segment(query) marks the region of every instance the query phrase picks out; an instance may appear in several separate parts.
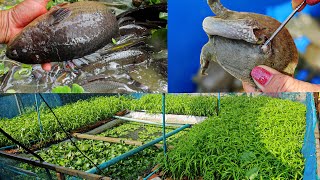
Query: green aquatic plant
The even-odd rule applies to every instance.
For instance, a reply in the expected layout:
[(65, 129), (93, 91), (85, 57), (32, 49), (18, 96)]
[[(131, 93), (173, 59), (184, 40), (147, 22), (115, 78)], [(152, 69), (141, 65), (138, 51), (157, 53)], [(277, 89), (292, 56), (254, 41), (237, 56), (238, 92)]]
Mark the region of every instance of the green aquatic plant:
[[(209, 116), (216, 115), (216, 111), (217, 99), (215, 96), (199, 95), (199, 96), (187, 94), (181, 94), (177, 95), (173, 94), (167, 94), (166, 97), (166, 113), (171, 114), (181, 114), (199, 116)], [(130, 108), (133, 110), (147, 110), (148, 113), (162, 113), (162, 94), (147, 94), (142, 97), (138, 100), (132, 100)]]
[(30, 77), (30, 76), (32, 72), (32, 67), (31, 65), (23, 64), (21, 65), (21, 69), (15, 72), (13, 76), (15, 80), (19, 80), (24, 79)]
[(201, 177), (204, 179), (301, 179), (304, 167), (304, 161), (301, 152), (305, 130), (306, 116), (305, 118), (306, 109), (305, 105), (295, 102), (265, 97), (251, 97), (242, 96), (238, 97), (223, 97), (221, 100), (222, 107), (219, 116), (213, 116), (201, 123), (194, 126), (186, 135), (180, 138), (174, 149), (168, 152), (166, 164), (163, 160), (161, 153), (159, 159), (167, 176), (171, 176), (176, 179), (197, 179)]
[[(154, 163), (155, 155), (163, 151), (153, 147), (150, 147), (134, 155), (115, 164), (104, 170), (104, 173), (109, 177), (116, 179), (137, 179), (139, 175), (146, 176), (146, 171), (151, 167), (155, 165)], [(38, 153), (46, 162), (54, 164), (61, 166), (79, 170), (86, 171), (94, 167), (87, 159), (82, 157), (79, 151), (69, 142), (65, 142), (50, 146), (48, 149), (39, 151)], [(76, 142), (76, 144), (80, 149), (82, 151), (89, 156), (92, 161), (96, 164), (100, 164), (109, 160), (126, 152), (137, 147), (134, 146), (122, 144), (91, 140), (81, 140)], [(31, 166), (21, 166), (25, 169), (31, 169)]]
[(9, 70), (9, 68), (8, 67), (3, 64), (5, 63), (0, 63), (0, 77), (1, 77), (6, 74)]
[[(162, 132), (163, 130), (161, 126), (150, 125), (148, 124), (136, 123), (128, 122), (110, 129), (108, 129), (104, 132), (97, 135), (99, 136), (114, 137), (119, 138), (123, 138), (131, 140), (142, 141), (140, 142), (146, 143), (157, 138), (162, 136)], [(167, 139), (168, 144), (173, 145), (178, 141), (178, 138), (186, 134), (188, 130), (184, 130), (172, 136)], [(175, 127), (166, 127), (166, 134), (172, 131), (177, 128)]]
[(57, 86), (52, 89), (52, 93), (84, 93), (85, 91), (80, 85), (76, 84), (72, 84), (72, 85), (71, 89), (69, 86)]
[[(127, 106), (128, 98), (122, 96), (118, 97), (114, 96), (108, 97), (98, 97), (92, 98), (88, 100), (80, 100), (74, 103), (69, 104), (59, 107), (53, 109), (55, 113), (66, 130), (69, 131), (88, 125), (88, 124), (97, 122), (111, 117), (117, 112), (121, 110)], [(43, 107), (40, 113), (40, 117), (42, 124), (43, 128), (43, 132), (41, 134), (38, 122), (38, 117), (36, 112), (27, 113), (17, 117), (10, 119), (1, 119), (0, 128), (4, 129), (8, 133), (21, 142), (28, 145), (30, 141), (40, 139), (44, 142), (59, 140), (66, 138), (66, 136), (61, 129), (58, 123), (55, 118), (49, 110), (45, 108), (44, 110)], [(2, 135), (0, 135), (0, 147), (13, 144), (13, 143)]]

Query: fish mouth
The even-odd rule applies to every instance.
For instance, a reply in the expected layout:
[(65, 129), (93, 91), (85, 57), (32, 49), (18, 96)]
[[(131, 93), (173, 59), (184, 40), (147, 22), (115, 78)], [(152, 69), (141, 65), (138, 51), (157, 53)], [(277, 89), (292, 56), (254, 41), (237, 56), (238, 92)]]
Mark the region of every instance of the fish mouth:
[(6, 56), (10, 59), (11, 59), (15, 60), (19, 58), (18, 54), (16, 50), (12, 50), (9, 48), (7, 48), (6, 52)]

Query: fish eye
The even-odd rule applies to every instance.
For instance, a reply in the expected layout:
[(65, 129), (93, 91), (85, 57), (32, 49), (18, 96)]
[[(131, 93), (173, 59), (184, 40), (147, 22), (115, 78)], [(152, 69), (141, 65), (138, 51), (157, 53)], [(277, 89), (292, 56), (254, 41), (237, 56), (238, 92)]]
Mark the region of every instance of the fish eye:
[(17, 50), (14, 49), (12, 50), (7, 51), (7, 56), (10, 58), (17, 58), (18, 56)]

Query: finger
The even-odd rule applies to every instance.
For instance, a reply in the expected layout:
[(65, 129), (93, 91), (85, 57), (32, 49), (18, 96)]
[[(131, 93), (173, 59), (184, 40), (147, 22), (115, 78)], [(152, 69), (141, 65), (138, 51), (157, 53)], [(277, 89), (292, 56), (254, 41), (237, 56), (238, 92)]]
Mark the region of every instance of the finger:
[(14, 27), (18, 28), (22, 28), (28, 24), (36, 18), (41, 15), (47, 12), (46, 6), (49, 1), (50, 0), (26, 0), (16, 6), (12, 9), (10, 11), (10, 21)]
[[(302, 0), (292, 0), (292, 8), (295, 9), (304, 1)], [(299, 10), (299, 12), (304, 9), (304, 8), (306, 5), (305, 3)]]
[(307, 0), (307, 2), (306, 0), (307, 4), (312, 5), (314, 5), (320, 2), (320, 0)]
[(289, 76), (282, 74), (279, 72), (269, 67), (265, 66), (256, 66), (251, 72), (251, 76), (252, 76), (254, 81), (259, 88), (264, 92), (319, 92), (320, 90), (320, 86), (297, 80)]
[(42, 69), (48, 72), (51, 71), (52, 66), (51, 65), (50, 63), (43, 63), (45, 64), (41, 64)]
[(248, 93), (259, 92), (260, 92), (260, 91), (256, 89), (256, 88), (252, 86), (248, 83), (244, 82), (242, 82), (244, 91)]

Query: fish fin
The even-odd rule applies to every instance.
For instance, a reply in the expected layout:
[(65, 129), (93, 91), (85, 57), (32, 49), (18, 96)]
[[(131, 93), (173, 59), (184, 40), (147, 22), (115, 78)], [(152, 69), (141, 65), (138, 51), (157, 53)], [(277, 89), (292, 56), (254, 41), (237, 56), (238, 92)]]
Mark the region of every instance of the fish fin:
[(69, 5), (71, 3), (67, 2), (63, 2), (65, 3), (61, 3), (55, 6), (62, 7), (66, 5)]
[(51, 25), (54, 25), (60, 22), (71, 15), (71, 10), (70, 10), (66, 8), (60, 8), (56, 10), (55, 10), (50, 13), (51, 23)]

